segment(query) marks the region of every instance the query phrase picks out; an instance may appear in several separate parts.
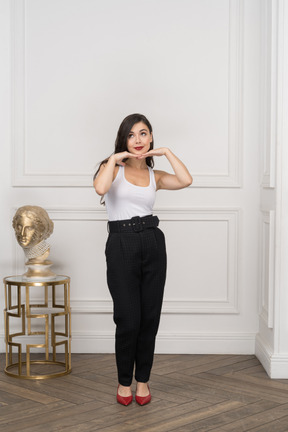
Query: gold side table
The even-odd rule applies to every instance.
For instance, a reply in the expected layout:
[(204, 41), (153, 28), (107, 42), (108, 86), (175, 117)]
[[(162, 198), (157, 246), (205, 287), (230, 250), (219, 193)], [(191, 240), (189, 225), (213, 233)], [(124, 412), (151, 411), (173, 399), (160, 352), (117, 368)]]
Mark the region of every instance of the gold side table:
[[(28, 280), (20, 276), (4, 277), (5, 297), (4, 319), (5, 325), (6, 362), (5, 373), (10, 376), (25, 379), (44, 379), (62, 376), (71, 372), (71, 321), (70, 298), (70, 278), (66, 276), (58, 276), (54, 279), (49, 281)], [(31, 359), (31, 350), (36, 350), (38, 359)], [(58, 346), (64, 346), (64, 360), (62, 353), (57, 352)], [(39, 327), (44, 319), (44, 329)], [(17, 353), (15, 362), (15, 354), (13, 348)], [(36, 366), (36, 372), (31, 371)]]

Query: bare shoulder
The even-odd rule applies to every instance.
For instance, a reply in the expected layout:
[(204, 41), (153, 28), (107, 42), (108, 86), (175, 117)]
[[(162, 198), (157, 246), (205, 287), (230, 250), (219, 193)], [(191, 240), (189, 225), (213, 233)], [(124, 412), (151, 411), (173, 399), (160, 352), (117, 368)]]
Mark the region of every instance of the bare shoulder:
[(167, 174), (166, 171), (154, 170), (153, 171), (155, 175), (155, 179), (157, 183), (157, 179), (158, 181), (163, 175)]
[(163, 175), (168, 174), (164, 171), (158, 170), (152, 170), (154, 171), (155, 179), (156, 183), (160, 180)]
[(156, 188), (157, 190), (161, 188), (161, 180), (163, 176), (167, 174), (165, 171), (157, 170), (153, 170), (155, 178)]

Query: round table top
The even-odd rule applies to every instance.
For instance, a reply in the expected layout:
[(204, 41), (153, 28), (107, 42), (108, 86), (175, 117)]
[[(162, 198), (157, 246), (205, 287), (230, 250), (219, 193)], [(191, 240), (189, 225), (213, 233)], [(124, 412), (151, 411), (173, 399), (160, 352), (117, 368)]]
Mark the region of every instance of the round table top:
[(50, 280), (41, 280), (41, 278), (37, 280), (37, 278), (33, 278), (28, 279), (22, 275), (15, 275), (17, 276), (12, 276), (6, 277), (3, 279), (4, 283), (19, 285), (39, 286), (48, 285), (52, 285), (66, 283), (70, 281), (70, 277), (62, 275), (58, 275), (54, 278)]

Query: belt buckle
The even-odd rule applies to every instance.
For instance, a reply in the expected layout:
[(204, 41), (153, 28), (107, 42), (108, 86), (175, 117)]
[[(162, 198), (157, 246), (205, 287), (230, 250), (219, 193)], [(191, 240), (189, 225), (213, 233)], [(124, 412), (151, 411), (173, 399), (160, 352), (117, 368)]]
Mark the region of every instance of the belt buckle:
[(141, 222), (141, 218), (138, 216), (136, 217), (131, 218), (132, 225), (134, 232), (139, 232), (143, 231), (143, 226)]

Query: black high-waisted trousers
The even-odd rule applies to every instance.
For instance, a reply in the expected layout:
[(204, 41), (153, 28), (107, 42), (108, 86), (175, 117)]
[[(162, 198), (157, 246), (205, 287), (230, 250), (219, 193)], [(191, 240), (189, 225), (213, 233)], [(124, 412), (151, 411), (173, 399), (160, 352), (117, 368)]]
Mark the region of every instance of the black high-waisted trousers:
[(139, 382), (148, 382), (150, 375), (154, 354), (155, 340), (159, 325), (166, 274), (166, 250), (164, 233), (157, 227), (152, 227), (136, 232), (110, 232), (107, 241), (105, 250), (107, 266), (107, 281), (114, 305), (114, 321), (116, 325), (115, 348), (119, 383), (124, 386), (130, 386), (132, 382), (134, 366), (135, 363), (135, 379)]

